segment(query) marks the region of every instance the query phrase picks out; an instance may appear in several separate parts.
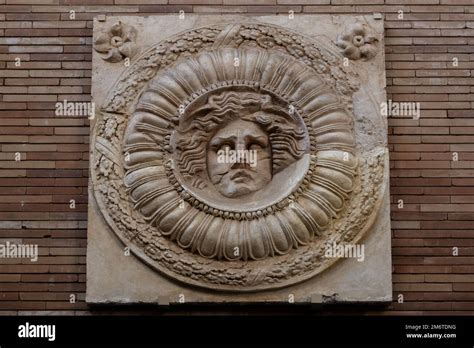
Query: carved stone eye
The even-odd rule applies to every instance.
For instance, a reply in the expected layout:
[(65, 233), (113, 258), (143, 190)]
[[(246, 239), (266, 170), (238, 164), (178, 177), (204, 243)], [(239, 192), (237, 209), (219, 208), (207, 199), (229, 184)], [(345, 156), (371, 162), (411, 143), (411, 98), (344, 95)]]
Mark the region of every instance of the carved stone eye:
[(225, 144), (220, 145), (218, 149), (218, 152), (222, 151), (226, 152), (234, 149), (234, 148), (233, 144), (227, 143), (223, 143)]
[(257, 143), (253, 142), (255, 143), (251, 143), (248, 147), (248, 150), (253, 150), (257, 151), (263, 148), (263, 146), (261, 144)]

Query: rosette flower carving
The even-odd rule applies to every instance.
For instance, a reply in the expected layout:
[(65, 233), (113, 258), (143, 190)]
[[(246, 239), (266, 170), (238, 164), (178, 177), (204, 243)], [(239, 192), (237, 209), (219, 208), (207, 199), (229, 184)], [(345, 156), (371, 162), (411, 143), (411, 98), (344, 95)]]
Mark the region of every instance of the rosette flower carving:
[(343, 49), (344, 56), (352, 60), (364, 59), (367, 60), (373, 58), (377, 53), (377, 48), (378, 40), (374, 33), (365, 26), (359, 23), (352, 25), (345, 33), (338, 36), (336, 43), (337, 46)]
[(137, 47), (135, 43), (137, 32), (135, 28), (119, 21), (119, 22), (113, 25), (109, 28), (101, 32), (95, 40), (93, 46), (96, 51), (102, 54), (101, 56), (103, 60), (113, 63), (119, 62), (126, 58), (132, 58), (137, 52)]

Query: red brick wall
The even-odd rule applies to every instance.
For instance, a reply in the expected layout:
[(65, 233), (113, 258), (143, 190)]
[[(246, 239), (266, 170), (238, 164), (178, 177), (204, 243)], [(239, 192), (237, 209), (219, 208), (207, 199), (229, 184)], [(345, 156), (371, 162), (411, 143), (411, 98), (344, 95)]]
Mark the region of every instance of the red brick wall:
[[(168, 0), (0, 0), (0, 242), (39, 244), (41, 257), (36, 263), (14, 259), (0, 259), (0, 315), (46, 311), (71, 314), (90, 310), (84, 302), (87, 204), (88, 150), (89, 121), (79, 117), (58, 117), (54, 115), (55, 101), (89, 101), (90, 94), (92, 18), (99, 14), (115, 15), (126, 14), (146, 15), (178, 12), (271, 14), (293, 12), (301, 13), (364, 14), (379, 12), (385, 14), (387, 85), (388, 97), (396, 101), (421, 102), (421, 119), (394, 117), (389, 120), (389, 138), (391, 157), (392, 224), (394, 303), (386, 308), (360, 307), (350, 312), (425, 314), (474, 314), (474, 0)], [(69, 10), (76, 10), (75, 20), (69, 20)], [(78, 301), (70, 304), (70, 294), (76, 294)], [(399, 293), (404, 295), (404, 303), (397, 303)], [(453, 247), (458, 247), (459, 255), (453, 257)], [(15, 58), (21, 58), (21, 66), (15, 66)], [(15, 153), (21, 153), (21, 161), (15, 161)], [(70, 199), (75, 199), (75, 209), (70, 208)], [(399, 10), (404, 11), (404, 19), (398, 19)], [(403, 200), (403, 209), (398, 208), (399, 199)], [(459, 65), (452, 66), (455, 56)], [(459, 160), (453, 161), (456, 152)]]

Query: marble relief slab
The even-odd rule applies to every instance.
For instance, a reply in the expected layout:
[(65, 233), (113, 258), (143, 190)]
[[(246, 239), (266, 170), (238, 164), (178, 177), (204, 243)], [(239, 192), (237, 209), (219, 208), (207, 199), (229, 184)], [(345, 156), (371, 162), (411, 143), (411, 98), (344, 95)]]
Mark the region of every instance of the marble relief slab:
[(91, 121), (91, 145), (87, 266), (87, 302), (92, 303), (159, 303), (280, 302), (300, 303), (321, 302), (387, 302), (392, 298), (390, 241), (389, 174), (386, 118), (381, 115), (380, 106), (385, 100), (385, 81), (383, 21), (379, 16), (286, 15), (253, 17), (186, 15), (98, 17), (94, 22), (92, 94), (97, 116)]

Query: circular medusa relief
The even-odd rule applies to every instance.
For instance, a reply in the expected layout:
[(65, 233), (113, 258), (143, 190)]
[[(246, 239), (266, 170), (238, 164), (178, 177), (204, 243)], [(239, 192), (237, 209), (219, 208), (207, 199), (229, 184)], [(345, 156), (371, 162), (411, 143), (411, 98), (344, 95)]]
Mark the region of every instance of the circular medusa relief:
[[(302, 119), (292, 106), (277, 96), (261, 89), (256, 85), (249, 87), (232, 85), (213, 89), (199, 98), (187, 108), (189, 112), (184, 113), (171, 139), (173, 151), (174, 175), (187, 191), (210, 207), (224, 211), (244, 214), (251, 218), (251, 213), (265, 209), (290, 195), (301, 181), (309, 166), (310, 160), (308, 131)], [(230, 58), (237, 52), (228, 49), (222, 52)], [(249, 54), (259, 54), (254, 49)], [(221, 53), (218, 51), (207, 54), (212, 55)]]
[(254, 291), (286, 286), (316, 275), (338, 260), (324, 257), (324, 249), (328, 242), (356, 243), (373, 222), (382, 179), (383, 155), (367, 162), (357, 149), (353, 118), (349, 100), (356, 89), (341, 66), (330, 68), (339, 57), (338, 53), (320, 43), (278, 27), (260, 24), (222, 24), (211, 27), (192, 30), (165, 41), (142, 55), (125, 73), (114, 87), (93, 133), (95, 167), (92, 174), (95, 197), (107, 222), (124, 243), (147, 264), (169, 276), (189, 284), (221, 290)]

